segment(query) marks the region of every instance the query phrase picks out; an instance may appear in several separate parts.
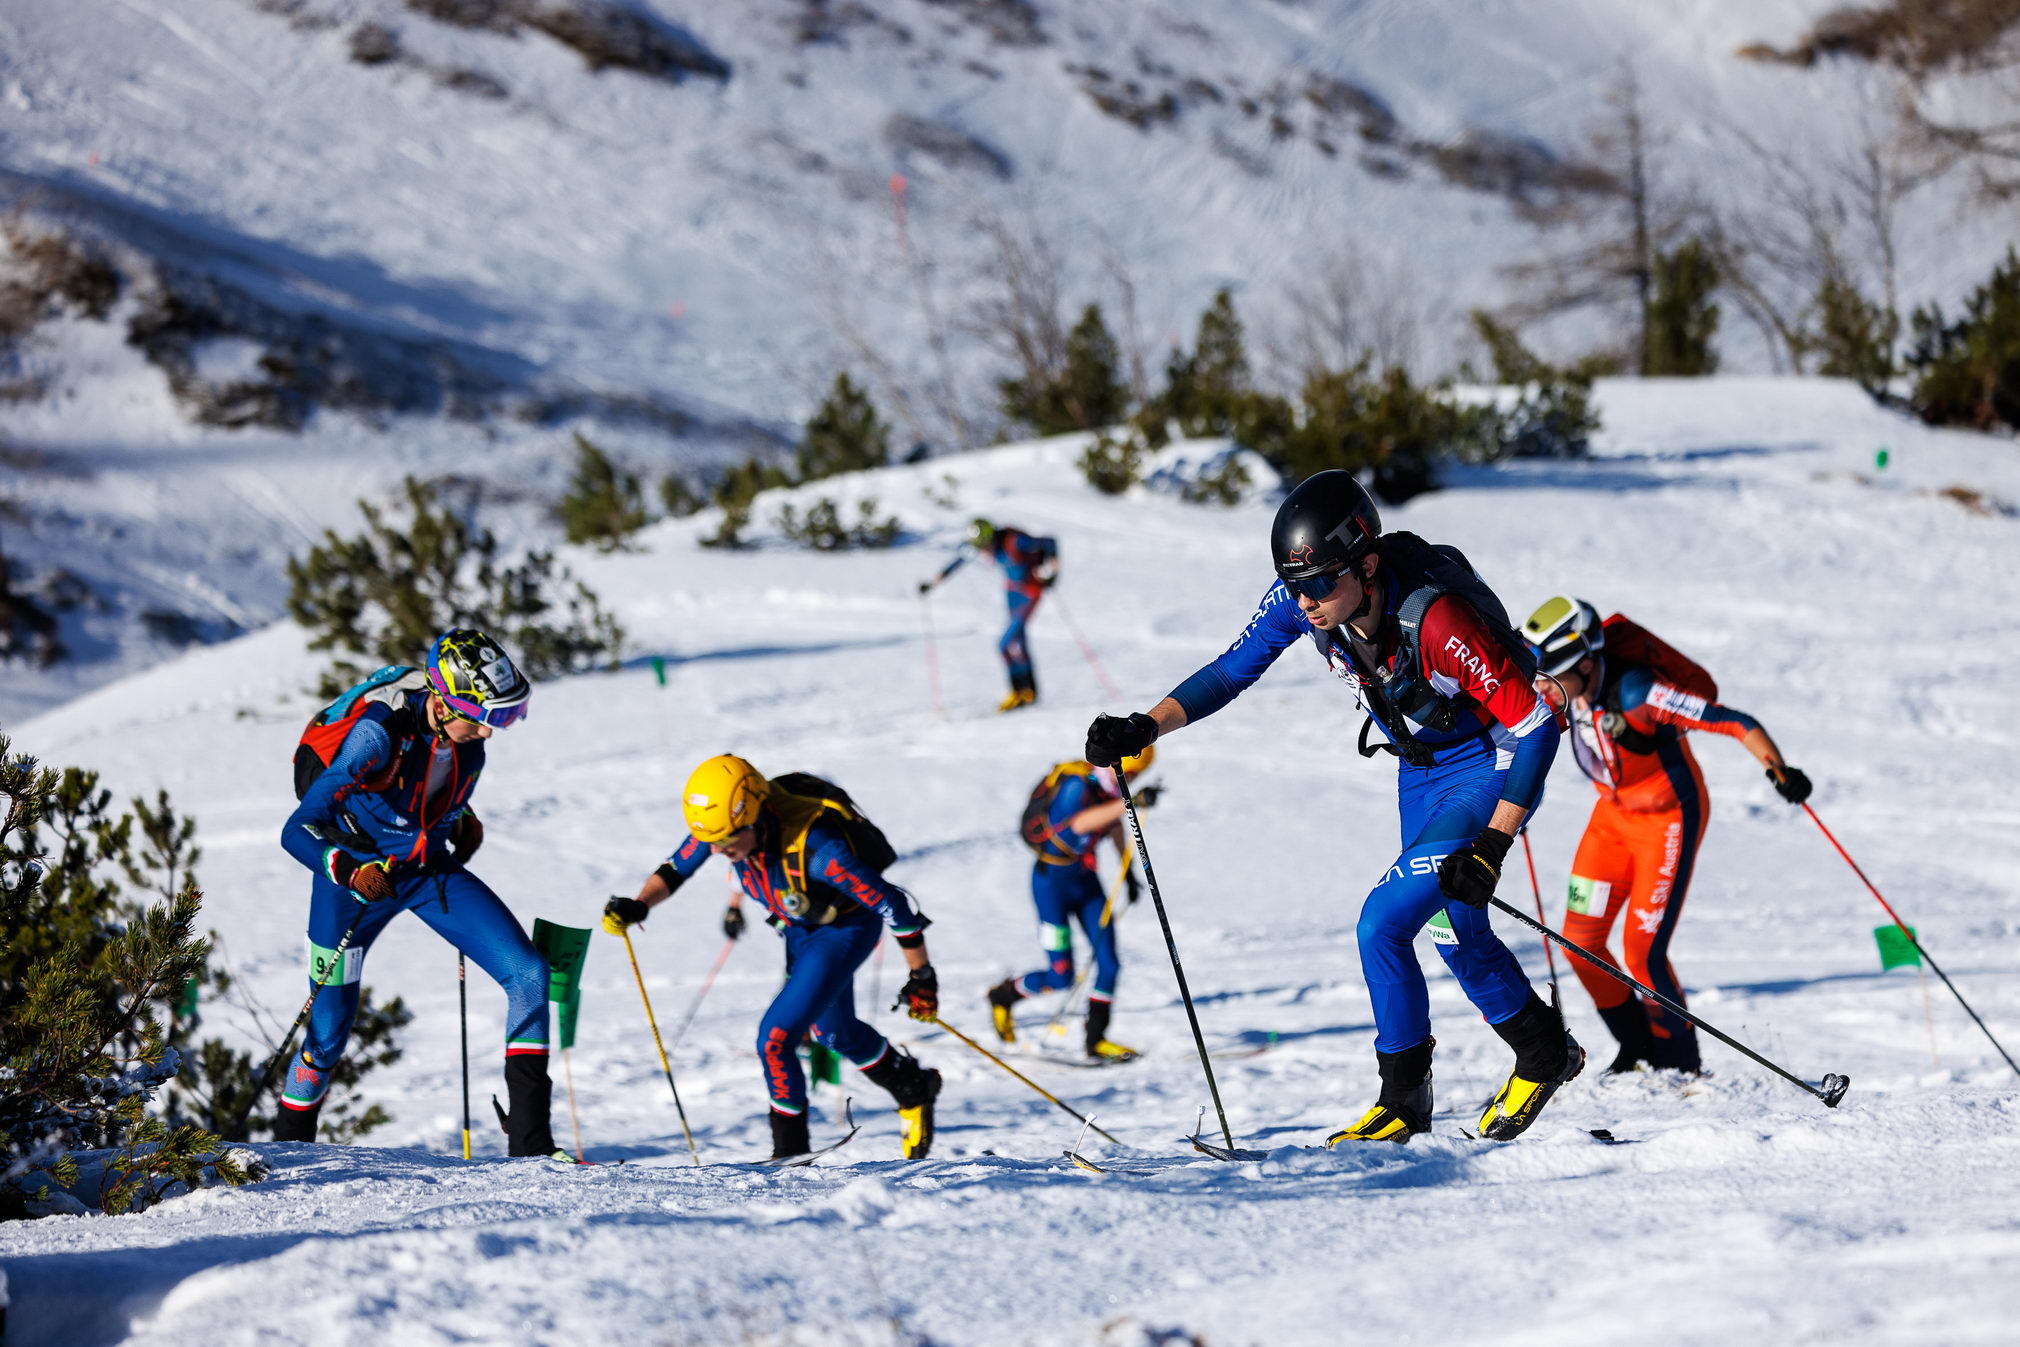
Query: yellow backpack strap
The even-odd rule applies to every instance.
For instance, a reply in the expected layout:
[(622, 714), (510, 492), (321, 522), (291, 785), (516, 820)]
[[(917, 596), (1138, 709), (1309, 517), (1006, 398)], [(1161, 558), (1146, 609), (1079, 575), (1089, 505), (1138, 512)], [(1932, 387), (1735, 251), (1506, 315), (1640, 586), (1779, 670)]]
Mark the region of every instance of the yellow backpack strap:
[(841, 802), (829, 798), (798, 795), (785, 790), (774, 784), (767, 802), (780, 821), (782, 864), (789, 888), (800, 894), (808, 893), (805, 882), (805, 854), (811, 827), (823, 814), (831, 812), (845, 821), (854, 821), (858, 816)]

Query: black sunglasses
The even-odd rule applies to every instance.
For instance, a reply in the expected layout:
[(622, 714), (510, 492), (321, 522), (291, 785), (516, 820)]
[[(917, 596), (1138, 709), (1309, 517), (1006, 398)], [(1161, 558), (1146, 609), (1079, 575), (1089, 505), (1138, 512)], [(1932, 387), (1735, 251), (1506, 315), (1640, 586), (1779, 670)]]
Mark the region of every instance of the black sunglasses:
[(1345, 565), (1337, 569), (1296, 578), (1286, 578), (1284, 583), (1296, 593), (1317, 602), (1323, 602), (1330, 597), (1346, 574)]

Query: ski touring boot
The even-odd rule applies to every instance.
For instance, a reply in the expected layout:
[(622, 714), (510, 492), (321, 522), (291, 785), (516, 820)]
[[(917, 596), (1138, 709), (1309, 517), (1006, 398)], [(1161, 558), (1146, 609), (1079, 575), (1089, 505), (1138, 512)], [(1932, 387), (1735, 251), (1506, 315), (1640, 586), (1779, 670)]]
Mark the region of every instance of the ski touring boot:
[(1559, 1087), (1577, 1076), (1585, 1063), (1585, 1052), (1564, 1025), (1561, 1015), (1532, 994), (1528, 1004), (1514, 1016), (1492, 1027), (1516, 1052), (1515, 1069), (1482, 1115), (1477, 1130), (1482, 1138), (1507, 1141), (1524, 1133)]
[(1027, 706), (1035, 704), (1036, 698), (1035, 679), (1029, 676), (1013, 676), (1011, 691), (999, 705), (998, 710), (1006, 713)]
[(1000, 1041), (1006, 1044), (1016, 1044), (1017, 1038), (1014, 1017), (1012, 1009), (1023, 997), (1017, 988), (1015, 979), (1008, 979), (990, 989), (987, 995), (991, 1008), (993, 1027)]
[(1111, 1002), (1090, 999), (1087, 1013), (1085, 1032), (1085, 1051), (1090, 1059), (1106, 1063), (1118, 1063), (1132, 1060), (1140, 1055), (1137, 1050), (1109, 1041), (1106, 1035), (1112, 1013)]
[(805, 1113), (785, 1113), (773, 1108), (769, 1114), (773, 1146), (771, 1159), (777, 1161), (807, 1154), (811, 1151), (809, 1123)]
[(523, 1053), (506, 1057), (505, 1071), (510, 1110), (500, 1106), (494, 1094), (492, 1104), (508, 1140), (508, 1155), (515, 1157), (565, 1158), (573, 1164), (573, 1157), (556, 1145), (550, 1129), (551, 1084), (545, 1055)]
[(1382, 1085), (1376, 1104), (1357, 1122), (1327, 1137), (1328, 1149), (1344, 1141), (1375, 1140), (1406, 1144), (1413, 1135), (1429, 1132), (1433, 1103), (1431, 1061), (1436, 1042), (1434, 1037), (1413, 1048), (1397, 1053), (1376, 1052)]
[(923, 1067), (907, 1052), (892, 1046), (882, 1060), (862, 1072), (867, 1078), (890, 1093), (898, 1108), (904, 1158), (921, 1159), (928, 1157), (935, 1133), (935, 1102), (943, 1081), (939, 1071)]
[(1605, 1074), (1611, 1075), (1631, 1073), (1652, 1062), (1656, 1049), (1646, 1012), (1638, 1000), (1631, 996), (1618, 1006), (1600, 1009), (1599, 1014), (1620, 1045), (1617, 1055), (1605, 1069)]

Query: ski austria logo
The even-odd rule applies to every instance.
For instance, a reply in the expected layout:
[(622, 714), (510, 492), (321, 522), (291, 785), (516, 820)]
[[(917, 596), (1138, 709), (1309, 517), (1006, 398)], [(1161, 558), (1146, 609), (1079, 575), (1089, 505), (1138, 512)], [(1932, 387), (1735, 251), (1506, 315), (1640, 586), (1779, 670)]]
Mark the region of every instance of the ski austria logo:
[(1702, 720), (1707, 706), (1706, 699), (1685, 692), (1658, 681), (1651, 686), (1647, 701), (1658, 710), (1690, 720)]

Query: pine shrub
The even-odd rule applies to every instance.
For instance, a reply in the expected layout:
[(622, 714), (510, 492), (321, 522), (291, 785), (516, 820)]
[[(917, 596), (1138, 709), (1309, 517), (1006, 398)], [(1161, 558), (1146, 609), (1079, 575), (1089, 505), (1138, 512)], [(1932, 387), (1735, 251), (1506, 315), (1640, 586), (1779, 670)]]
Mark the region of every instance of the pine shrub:
[(1646, 355), (1643, 376), (1704, 376), (1716, 372), (1718, 360), (1714, 345), (1721, 311), (1712, 298), (1720, 282), (1719, 269), (1711, 249), (1695, 238), (1668, 252), (1654, 255), (1653, 291), (1646, 315)]
[(1955, 323), (1947, 321), (1939, 305), (1917, 310), (1912, 317), (1913, 342), (1906, 364), (1916, 377), (1910, 402), (1918, 415), (1929, 424), (1966, 426), (1983, 431), (2002, 426), (2020, 430), (2020, 257), (2012, 247), (1988, 279), (1968, 296), (1963, 313)]
[(877, 502), (872, 498), (858, 501), (858, 517), (854, 524), (845, 524), (835, 501), (826, 497), (815, 500), (803, 519), (790, 503), (782, 506), (775, 521), (782, 534), (790, 540), (818, 551), (835, 551), (862, 548), (890, 548), (901, 532), (901, 525), (895, 517), (876, 518)]
[(637, 476), (618, 468), (589, 438), (576, 431), (574, 438), (577, 454), (576, 468), (569, 490), (560, 503), (559, 511), (568, 543), (591, 544), (606, 552), (624, 549), (630, 537), (647, 523)]
[(1869, 391), (1883, 390), (1895, 373), (1894, 344), (1900, 330), (1897, 314), (1864, 298), (1853, 284), (1835, 277), (1823, 281), (1813, 302), (1810, 325), (1800, 341), (1799, 350), (1821, 356), (1816, 373), (1826, 376), (1853, 379)]
[(807, 423), (795, 460), (797, 480), (803, 484), (845, 473), (883, 467), (889, 462), (890, 427), (881, 420), (865, 392), (844, 373), (838, 374), (828, 394)]
[(670, 518), (685, 518), (696, 514), (708, 504), (707, 499), (695, 489), (685, 477), (677, 474), (668, 474), (660, 480), (659, 492), (662, 508)]
[(1177, 421), (1185, 435), (1195, 437), (1233, 434), (1243, 405), (1251, 391), (1251, 374), (1245, 347), (1245, 331), (1228, 290), (1222, 288), (1200, 318), (1192, 352), (1173, 351), (1166, 365), (1166, 386), (1160, 397), (1165, 415)]
[(1121, 354), (1097, 304), (1089, 304), (1067, 336), (1062, 366), (1051, 378), (1040, 380), (1014, 378), (999, 380), (1000, 407), (1006, 418), (1045, 436), (1116, 425), (1128, 411), (1130, 395), (1121, 375)]
[(536, 680), (597, 667), (614, 667), (623, 632), (592, 593), (546, 552), (532, 551), (514, 565), (501, 565), (494, 536), (446, 507), (435, 487), (409, 477), (404, 487), (406, 521), (397, 525), (373, 502), (359, 501), (366, 531), (346, 539), (327, 529), (322, 542), (289, 563), (289, 614), (310, 633), (310, 647), (335, 656), (318, 691), (332, 697), (376, 666), (413, 663), (441, 632), (455, 626), (481, 626), (504, 642), (526, 674)]
[[(211, 1130), (148, 1115), (145, 1107), (176, 1074), (184, 1059), (157, 1010), (182, 999), (184, 989), (204, 975), (209, 945), (194, 934), (201, 896), (186, 869), (163, 857), (156, 842), (165, 839), (175, 856), (190, 856), (189, 834), (161, 797), (153, 815), (160, 830), (137, 857), (132, 850), (133, 817), (109, 818), (109, 798), (89, 772), (46, 770), (0, 735), (0, 1020), (0, 1142), (7, 1166), (0, 1188), (0, 1218), (62, 1208), (51, 1189), (62, 1189), (108, 1214), (143, 1208), (179, 1186), (245, 1182), (258, 1175)], [(154, 876), (173, 893), (155, 905), (120, 904), (112, 866)], [(102, 1148), (87, 1171), (75, 1151)]]
[(1145, 448), (1136, 434), (1126, 432), (1119, 437), (1104, 431), (1094, 436), (1078, 460), (1078, 466), (1089, 484), (1103, 494), (1113, 496), (1122, 494), (1141, 479)]
[(714, 488), (713, 497), (722, 514), (717, 533), (700, 541), (704, 547), (734, 549), (745, 545), (743, 531), (750, 526), (755, 498), (764, 491), (792, 485), (790, 474), (751, 457), (726, 472)]

